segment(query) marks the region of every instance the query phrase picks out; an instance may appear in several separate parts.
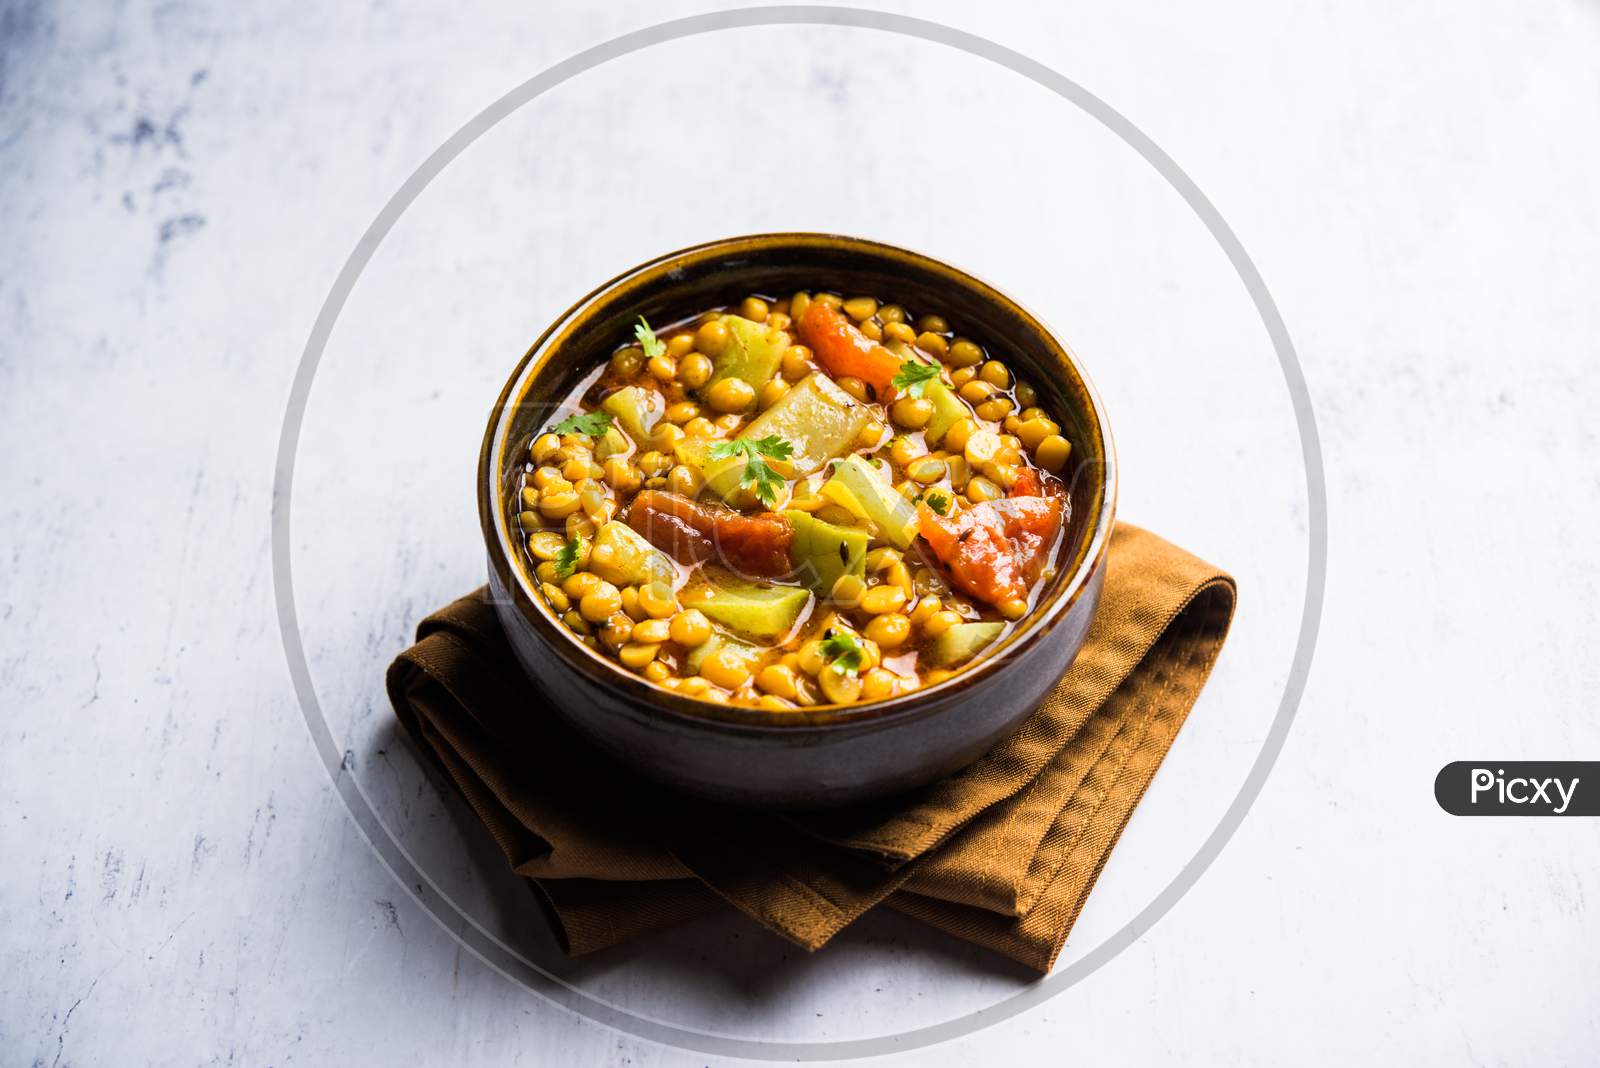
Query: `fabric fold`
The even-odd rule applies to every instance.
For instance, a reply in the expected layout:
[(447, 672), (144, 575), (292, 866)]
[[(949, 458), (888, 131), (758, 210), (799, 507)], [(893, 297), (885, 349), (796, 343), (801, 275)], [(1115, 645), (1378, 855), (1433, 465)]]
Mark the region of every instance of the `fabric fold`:
[(1102, 601), (1083, 648), (1069, 670), (1018, 732), (954, 776), (907, 795), (836, 811), (788, 815), (736, 809), (679, 795), (635, 777), (570, 732), (520, 670), (481, 590), (423, 620), (417, 641), (391, 665), (387, 686), (399, 720), (483, 823), (515, 871), (533, 880), (568, 953), (600, 950), (728, 904), (804, 948), (816, 950), (869, 909), (884, 904), (956, 936), (980, 943), (1043, 972), (1051, 968), (1104, 863), (1202, 688), (1227, 634), (1236, 598), (1231, 577), (1149, 532), (1121, 523), (1113, 534)]

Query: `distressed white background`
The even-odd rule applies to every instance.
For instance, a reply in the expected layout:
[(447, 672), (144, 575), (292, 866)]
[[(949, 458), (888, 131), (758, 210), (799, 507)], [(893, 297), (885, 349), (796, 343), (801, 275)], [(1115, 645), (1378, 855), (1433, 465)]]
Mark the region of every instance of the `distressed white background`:
[[(374, 862), (315, 763), (282, 663), (265, 554), (273, 451), (291, 374), (321, 300), (368, 220), (429, 151), (489, 100), (580, 47), (695, 6), (628, 3), (587, 12), (377, 4), (334, 11), (173, 4), (117, 11), (0, 6), (0, 875), (0, 1062), (9, 1063), (706, 1063), (607, 1031), (540, 1001), (465, 956)], [(1588, 1063), (1598, 1049), (1595, 823), (1451, 820), (1430, 799), (1433, 773), (1451, 758), (1594, 755), (1595, 526), (1596, 286), (1600, 12), (1574, 3), (1499, 13), (1444, 4), (1327, 9), (918, 5), (915, 11), (983, 34), (1053, 65), (1120, 109), (1178, 160), (1232, 223), (1272, 288), (1306, 364), (1328, 456), (1333, 538), (1325, 632), (1300, 719), (1259, 805), (1211, 872), (1155, 930), (1091, 979), (1032, 1013), (903, 1063), (964, 1064), (1028, 1055), (1141, 1063)], [(1081, 352), (1112, 407), (1126, 477), (1122, 512), (1234, 570), (1243, 587), (1240, 617), (1216, 676), (1114, 857), (1065, 955), (1082, 954), (1142, 907), (1205, 836), (1250, 762), (1282, 682), (1303, 582), (1305, 498), (1284, 387), (1242, 288), (1194, 218), (1143, 163), (1073, 108), (997, 67), (865, 30), (746, 30), (655, 49), (578, 77), (499, 126), (434, 183), (380, 250), (337, 328), (309, 407), (296, 500), (295, 566), (314, 677), (333, 726), (385, 820), (472, 915), (598, 994), (650, 1014), (752, 1037), (823, 1040), (883, 1033), (991, 1003), (1026, 981), (1013, 969), (901, 920), (873, 919), (810, 959), (738, 922), (708, 921), (647, 944), (565, 966), (458, 806), (435, 792), (390, 727), (379, 674), (421, 615), (481, 576), (470, 481), (479, 426), (507, 368), (543, 323), (594, 282), (659, 251), (726, 232), (835, 228), (917, 246), (973, 268), (1043, 312)]]

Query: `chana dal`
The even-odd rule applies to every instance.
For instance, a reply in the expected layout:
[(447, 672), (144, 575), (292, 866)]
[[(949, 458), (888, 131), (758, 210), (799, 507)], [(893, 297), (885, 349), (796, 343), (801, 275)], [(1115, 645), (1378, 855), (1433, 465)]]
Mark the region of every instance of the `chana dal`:
[(945, 319), (872, 298), (814, 291), (778, 299), (758, 294), (657, 330), (644, 320), (531, 441), (509, 505), (543, 596), (576, 639), (656, 684), (705, 700), (783, 710), (884, 699), (940, 682), (982, 658), (1032, 607), (1053, 575), (1071, 505), (1062, 475), (1073, 449), (1062, 428), (1004, 359), (954, 331)]

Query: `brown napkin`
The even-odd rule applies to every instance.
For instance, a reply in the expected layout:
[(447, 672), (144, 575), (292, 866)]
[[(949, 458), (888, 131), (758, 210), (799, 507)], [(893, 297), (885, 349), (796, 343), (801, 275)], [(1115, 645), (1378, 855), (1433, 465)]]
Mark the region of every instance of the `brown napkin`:
[(626, 772), (569, 731), (519, 669), (481, 589), (423, 620), (414, 645), (393, 662), (386, 681), (397, 716), (482, 819), (516, 871), (532, 879), (547, 904), (564, 948), (575, 955), (609, 946), (728, 904), (810, 951), (880, 902), (958, 936), (990, 947), (1042, 972), (1050, 969), (1113, 846), (1198, 695), (1227, 633), (1236, 597), (1232, 577), (1150, 533), (1123, 523), (1113, 533), (1102, 601), (1083, 648), (1066, 675), (1019, 731), (960, 773), (907, 795), (836, 811), (790, 815), (736, 809), (675, 794)]

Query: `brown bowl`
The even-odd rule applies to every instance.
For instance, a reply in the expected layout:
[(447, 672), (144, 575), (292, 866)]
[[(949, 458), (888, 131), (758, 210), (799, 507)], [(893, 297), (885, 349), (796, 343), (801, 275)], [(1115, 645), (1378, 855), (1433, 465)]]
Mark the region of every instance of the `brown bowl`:
[[(718, 240), (659, 257), (599, 286), (548, 328), (518, 364), (491, 415), (479, 460), (479, 508), (497, 614), (524, 669), (561, 716), (614, 757), (662, 783), (715, 799), (762, 806), (805, 807), (832, 805), (907, 790), (958, 770), (1017, 728), (1066, 669), (1080, 648), (1098, 603), (1116, 499), (1116, 474), (1110, 430), (1100, 400), (1067, 347), (1033, 316), (988, 284), (927, 256), (884, 244), (830, 234), (780, 233)], [(943, 315), (959, 330), (1000, 354), (1037, 388), (1042, 406), (1056, 414), (1074, 450), (1066, 477), (1073, 503), (1057, 574), (1035, 608), (985, 657), (943, 682), (906, 695), (873, 702), (783, 712), (702, 702), (656, 686), (575, 640), (546, 605), (508, 521), (506, 497), (528, 442), (552, 410), (630, 334), (637, 315), (664, 324), (758, 293), (781, 294), (816, 287), (871, 294)]]

